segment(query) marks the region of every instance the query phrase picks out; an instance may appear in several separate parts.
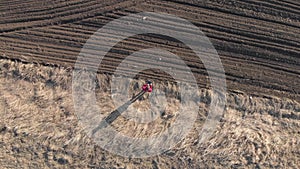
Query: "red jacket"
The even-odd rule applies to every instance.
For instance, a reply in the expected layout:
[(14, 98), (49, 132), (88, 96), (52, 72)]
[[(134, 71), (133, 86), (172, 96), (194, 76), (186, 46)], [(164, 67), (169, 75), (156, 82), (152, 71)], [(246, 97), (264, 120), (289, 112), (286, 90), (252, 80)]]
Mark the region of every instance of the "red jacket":
[(148, 92), (152, 92), (153, 88), (153, 85), (151, 84), (145, 84), (142, 86), (142, 90)]

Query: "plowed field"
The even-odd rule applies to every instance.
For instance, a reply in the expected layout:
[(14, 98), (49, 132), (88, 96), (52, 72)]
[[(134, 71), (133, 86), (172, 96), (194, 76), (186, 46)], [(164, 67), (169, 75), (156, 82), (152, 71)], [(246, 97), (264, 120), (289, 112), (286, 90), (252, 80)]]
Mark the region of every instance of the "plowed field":
[[(112, 20), (133, 13), (146, 11), (168, 13), (186, 19), (196, 25), (207, 35), (219, 54), (221, 58), (226, 74), (228, 87), (231, 90), (240, 90), (251, 94), (283, 96), (299, 100), (300, 64), (299, 60), (300, 18), (299, 5), (298, 1), (279, 1), (275, 0), (261, 1), (224, 1), (220, 0), (198, 1), (186, 1), (182, 0), (166, 1), (111, 1), (107, 2), (97, 1), (75, 1), (1, 1), (0, 7), (1, 11), (0, 19), (1, 57), (17, 59), (27, 62), (37, 62), (45, 64), (52, 64), (73, 66), (81, 49), (86, 41), (93, 33)], [(119, 62), (130, 53), (137, 50), (155, 46), (165, 48), (176, 53), (189, 62), (187, 66), (191, 66), (201, 88), (207, 86), (207, 81), (199, 80), (206, 76), (206, 70), (200, 62), (194, 62), (193, 54), (175, 41), (157, 36), (146, 35), (133, 37), (119, 43), (106, 57), (106, 68), (98, 71), (112, 73)], [(162, 79), (167, 78), (156, 73), (154, 77), (149, 71), (142, 76)]]

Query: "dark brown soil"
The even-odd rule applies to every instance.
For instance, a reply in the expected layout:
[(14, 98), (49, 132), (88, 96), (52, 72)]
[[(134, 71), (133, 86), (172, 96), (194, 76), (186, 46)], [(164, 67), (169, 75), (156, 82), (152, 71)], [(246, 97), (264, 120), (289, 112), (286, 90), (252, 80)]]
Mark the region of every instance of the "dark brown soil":
[[(288, 97), (299, 101), (300, 66), (299, 57), (300, 21), (299, 4), (295, 1), (268, 0), (263, 2), (259, 1), (231, 1), (217, 0), (195, 1), (176, 0), (168, 1), (111, 1), (107, 2), (97, 1), (81, 1), (77, 0), (65, 1), (10, 1), (5, 0), (0, 3), (1, 12), (0, 19), (1, 57), (16, 59), (28, 62), (37, 62), (45, 64), (73, 65), (84, 43), (93, 33), (111, 20), (133, 13), (148, 11), (168, 13), (186, 19), (196, 25), (208, 36), (220, 55), (226, 73), (228, 88), (232, 90), (239, 90), (258, 95), (272, 95)], [(182, 46), (161, 37), (145, 36), (139, 36), (130, 38), (116, 46), (116, 50), (107, 55), (108, 68), (99, 71), (113, 73), (114, 65), (119, 62), (132, 51), (153, 46), (166, 48), (172, 51), (176, 51), (186, 60), (191, 62), (188, 66), (192, 66), (200, 87), (207, 87), (207, 82), (202, 80), (206, 73), (203, 65), (199, 62), (195, 65), (193, 55)], [(163, 80), (167, 77), (156, 74), (155, 78)], [(153, 77), (150, 72), (143, 77)]]

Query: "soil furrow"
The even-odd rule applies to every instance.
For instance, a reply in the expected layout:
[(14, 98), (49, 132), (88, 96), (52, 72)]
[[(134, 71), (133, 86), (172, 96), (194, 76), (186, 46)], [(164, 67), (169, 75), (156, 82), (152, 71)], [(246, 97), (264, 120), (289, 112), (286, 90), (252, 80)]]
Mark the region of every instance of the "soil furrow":
[[(170, 0), (172, 1), (167, 1), (166, 3), (170, 2), (181, 5), (185, 6), (186, 5), (198, 8), (202, 8), (211, 10), (212, 11), (222, 12), (222, 13), (235, 16), (238, 17), (242, 17), (254, 19), (271, 23), (275, 23), (277, 24), (284, 25), (299, 29), (300, 28), (299, 24), (295, 24), (284, 22), (280, 20), (274, 18), (270, 19), (267, 17), (263, 17), (252, 15), (247, 14), (244, 12), (240, 12), (236, 10), (232, 10), (225, 8), (216, 7), (210, 6), (206, 6), (199, 4), (191, 3), (184, 1), (174, 0)], [(269, 16), (271, 16), (270, 14)]]
[(8, 33), (22, 30), (23, 29), (33, 28), (49, 26), (50, 25), (58, 25), (70, 23), (82, 20), (87, 18), (94, 17), (97, 13), (97, 15), (101, 15), (106, 12), (110, 11), (112, 9), (118, 8), (118, 9), (127, 7), (132, 5), (134, 3), (126, 2), (120, 2), (122, 3), (117, 3), (111, 6), (103, 6), (100, 11), (99, 8), (89, 7), (94, 10), (85, 9), (84, 13), (78, 13), (73, 11), (69, 11), (68, 14), (64, 13), (63, 15), (56, 18), (51, 19), (52, 17), (38, 19), (39, 20), (33, 19), (30, 23), (30, 19), (24, 20), (26, 22), (18, 22), (18, 20), (13, 21), (14, 23), (15, 24), (10, 24), (10, 27), (5, 26), (8, 24), (2, 24), (2, 27), (0, 27), (0, 33)]
[(87, 5), (87, 7), (85, 8), (80, 8), (74, 7), (74, 9), (58, 11), (52, 12), (55, 14), (49, 13), (44, 15), (40, 15), (28, 17), (27, 14), (25, 17), (24, 14), (25, 13), (19, 14), (23, 17), (13, 16), (9, 20), (7, 17), (2, 19), (0, 23), (7, 23), (5, 24), (14, 23), (26, 22), (39, 21), (51, 21), (52, 19), (54, 20), (58, 18), (65, 18), (69, 16), (72, 17), (72, 15), (78, 15), (79, 17), (78, 13), (79, 13), (84, 16), (85, 14), (91, 15), (95, 14), (98, 8), (101, 7), (106, 7), (101, 4), (99, 5), (101, 6), (97, 6), (91, 5), (93, 6)]

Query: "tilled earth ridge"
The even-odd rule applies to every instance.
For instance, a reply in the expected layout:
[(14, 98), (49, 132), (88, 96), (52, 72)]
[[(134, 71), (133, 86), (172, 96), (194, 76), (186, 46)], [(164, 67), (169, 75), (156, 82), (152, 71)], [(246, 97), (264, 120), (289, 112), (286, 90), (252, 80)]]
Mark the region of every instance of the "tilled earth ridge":
[[(240, 90), (261, 96), (272, 95), (299, 100), (299, 75), (299, 53), (300, 26), (299, 17), (299, 2), (290, 0), (273, 0), (259, 1), (231, 0), (227, 1), (221, 0), (189, 1), (185, 0), (160, 1), (156, 0), (144, 1), (121, 0), (123, 1), (79, 0), (64, 1), (58, 0), (35, 1), (3, 0), (0, 4), (0, 57), (5, 58), (17, 59), (27, 62), (73, 66), (82, 47), (93, 33), (112, 20), (137, 12), (158, 12), (170, 14), (186, 19), (194, 24), (207, 35), (218, 52), (220, 56), (226, 73), (228, 90)], [(205, 68), (199, 60), (195, 62), (195, 56), (181, 44), (175, 41), (158, 36), (139, 35), (125, 40), (119, 43), (106, 57), (106, 66), (100, 68), (99, 72), (113, 73), (116, 66), (129, 54), (137, 50), (152, 47), (161, 47), (169, 50), (179, 55), (188, 63), (196, 77), (198, 85), (202, 87), (207, 87), (206, 74)], [(154, 77), (161, 80), (169, 78), (160, 73), (156, 73)], [(153, 72), (145, 72), (142, 77), (153, 77)], [(153, 63), (145, 61), (145, 65)]]
[[(0, 66), (1, 70), (0, 83), (1, 98), (0, 103), (1, 118), (0, 143), (1, 148), (0, 157), (0, 168), (129, 168), (266, 168), (295, 168), (299, 167), (300, 125), (300, 105), (297, 101), (286, 98), (268, 97), (263, 98), (240, 92), (228, 93), (226, 109), (220, 123), (210, 139), (205, 144), (199, 144), (199, 132), (206, 118), (211, 97), (211, 91), (202, 88), (198, 93), (200, 98), (198, 116), (192, 130), (175, 147), (162, 154), (153, 157), (138, 159), (121, 157), (104, 150), (87, 136), (74, 111), (71, 85), (72, 81), (71, 77), (72, 69), (60, 67), (49, 67), (36, 64), (27, 64), (1, 59)], [(163, 114), (159, 115), (155, 125), (160, 126), (153, 129), (149, 128), (145, 131), (140, 131), (141, 127), (145, 128), (148, 124), (137, 125), (121, 117), (112, 124), (117, 130), (131, 136), (149, 136), (149, 134), (156, 134), (164, 131), (172, 121), (172, 117), (177, 107), (170, 103)], [(97, 78), (99, 85), (96, 90), (97, 100), (107, 114), (115, 108), (111, 101), (109, 90), (110, 75), (98, 74)], [(169, 103), (175, 98), (172, 93), (176, 94), (177, 90), (175, 86), (170, 83), (166, 84), (156, 81), (156, 88), (170, 91)], [(148, 109), (146, 102), (148, 95), (143, 99), (137, 101), (132, 107)], [(136, 81), (141, 84), (142, 80)]]

